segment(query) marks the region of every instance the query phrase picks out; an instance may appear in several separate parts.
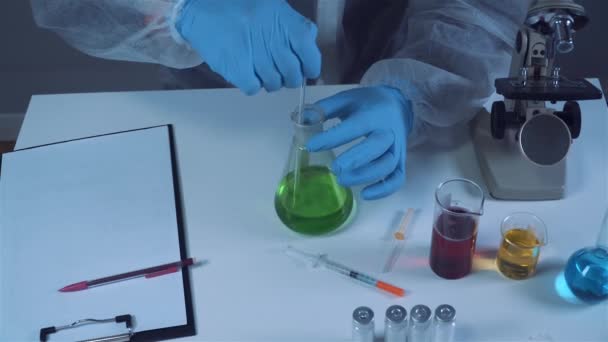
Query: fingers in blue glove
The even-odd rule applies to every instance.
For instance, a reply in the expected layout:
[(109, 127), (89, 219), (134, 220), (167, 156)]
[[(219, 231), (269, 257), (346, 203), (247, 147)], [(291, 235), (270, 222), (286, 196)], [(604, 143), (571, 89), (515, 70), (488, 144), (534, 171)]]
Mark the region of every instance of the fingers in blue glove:
[[(229, 72), (219, 69), (214, 69), (210, 63), (210, 68), (221, 75), (225, 75), (226, 80), (238, 88), (247, 95), (255, 95), (261, 89), (262, 85), (261, 81), (256, 74), (249, 63), (243, 62), (238, 62), (231, 66), (235, 69)], [(216, 65), (224, 66), (227, 64), (217, 64)]]
[(328, 150), (345, 144), (370, 133), (370, 128), (365, 116), (353, 113), (352, 117), (323, 132), (316, 135), (309, 139), (306, 146), (309, 151), (314, 152), (322, 150)]
[(382, 198), (387, 196), (397, 191), (402, 184), (405, 180), (405, 174), (403, 166), (399, 166), (385, 179), (372, 185), (368, 186), (361, 191), (361, 195), (363, 199), (368, 200), (373, 200)]
[(352, 107), (353, 102), (353, 98), (357, 98), (357, 94), (359, 89), (351, 89), (344, 91), (340, 92), (334, 95), (323, 99), (315, 103), (325, 112), (325, 116), (327, 119), (338, 118), (342, 118), (348, 115), (350, 107)]
[(344, 170), (338, 174), (338, 182), (342, 185), (348, 187), (374, 182), (384, 179), (393, 173), (397, 167), (399, 162), (398, 158), (394, 153), (389, 151), (370, 163), (356, 169), (348, 170)]
[(315, 24), (304, 17), (293, 11), (295, 16), (294, 20), (296, 24), (290, 34), (289, 40), (291, 48), (296, 56), (298, 57), (301, 64), (301, 71), (306, 78), (315, 79), (319, 77), (321, 70), (321, 54), (316, 42), (318, 30)]
[(254, 58), (257, 62), (255, 66), (255, 71), (264, 88), (269, 92), (275, 91), (281, 88), (282, 84), (282, 79), (281, 75), (275, 66), (272, 56), (267, 56), (269, 52), (264, 49), (254, 49), (254, 53), (260, 56), (255, 56)]
[(366, 139), (352, 147), (348, 150), (337, 157), (332, 164), (332, 169), (337, 175), (343, 170), (353, 170), (361, 167), (377, 159), (390, 149), (393, 144), (395, 139), (394, 134), (390, 131), (375, 131), (368, 135)]
[(297, 56), (295, 56), (292, 50), (281, 47), (276, 47), (272, 52), (275, 65), (282, 77), (282, 81), (285, 86), (289, 88), (299, 88), (303, 82), (302, 67), (300, 62)]

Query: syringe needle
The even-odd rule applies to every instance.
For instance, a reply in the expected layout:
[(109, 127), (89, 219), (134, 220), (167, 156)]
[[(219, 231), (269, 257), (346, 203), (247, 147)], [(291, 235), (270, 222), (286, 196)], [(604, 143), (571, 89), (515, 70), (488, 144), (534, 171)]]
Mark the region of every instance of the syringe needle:
[(290, 254), (294, 254), (303, 257), (312, 262), (315, 267), (320, 265), (324, 266), (325, 269), (333, 271), (346, 276), (363, 283), (394, 295), (401, 297), (405, 295), (405, 291), (401, 288), (374, 278), (360, 272), (358, 272), (348, 267), (333, 261), (329, 260), (325, 254), (317, 255), (299, 250), (291, 246), (287, 246), (287, 252)]

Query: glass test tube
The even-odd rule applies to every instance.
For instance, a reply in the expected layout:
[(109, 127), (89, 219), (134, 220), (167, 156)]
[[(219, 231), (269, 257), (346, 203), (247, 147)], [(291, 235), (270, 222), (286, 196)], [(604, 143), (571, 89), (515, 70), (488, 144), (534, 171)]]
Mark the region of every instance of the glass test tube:
[(450, 305), (444, 304), (437, 307), (435, 311), (435, 315), (434, 319), (432, 339), (433, 342), (454, 342), (456, 324), (455, 320), (456, 310)]
[(352, 340), (358, 342), (374, 342), (374, 313), (370, 308), (366, 307), (359, 307), (354, 310), (353, 315)]
[(430, 308), (425, 305), (416, 305), (411, 309), (409, 325), (409, 329), (407, 337), (407, 342), (429, 342), (430, 340), (431, 331), (430, 326), (432, 313)]
[(394, 305), (389, 307), (386, 311), (385, 324), (385, 333), (384, 342), (404, 342), (406, 338), (407, 332), (407, 310), (399, 305)]

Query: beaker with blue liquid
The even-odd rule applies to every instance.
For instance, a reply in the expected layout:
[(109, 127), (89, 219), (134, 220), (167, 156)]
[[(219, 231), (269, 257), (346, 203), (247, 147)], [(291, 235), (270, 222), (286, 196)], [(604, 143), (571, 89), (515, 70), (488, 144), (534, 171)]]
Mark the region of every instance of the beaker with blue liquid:
[(595, 246), (581, 249), (577, 251), (569, 258), (564, 272), (566, 283), (574, 295), (581, 300), (588, 303), (593, 303), (608, 299), (608, 210), (604, 217), (597, 242)]

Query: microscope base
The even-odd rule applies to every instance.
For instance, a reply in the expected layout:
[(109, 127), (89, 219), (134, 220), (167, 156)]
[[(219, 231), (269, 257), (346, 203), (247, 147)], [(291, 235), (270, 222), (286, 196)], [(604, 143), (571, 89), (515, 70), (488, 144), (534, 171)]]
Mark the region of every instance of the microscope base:
[(480, 168), (491, 196), (497, 199), (508, 200), (554, 200), (563, 198), (565, 194), (566, 172), (566, 159), (552, 166), (538, 166), (532, 163), (524, 157), (517, 143), (509, 140), (506, 136), (501, 140), (493, 139), (490, 130), (490, 115), (486, 110), (482, 110), (473, 121), (471, 127), (473, 141)]

